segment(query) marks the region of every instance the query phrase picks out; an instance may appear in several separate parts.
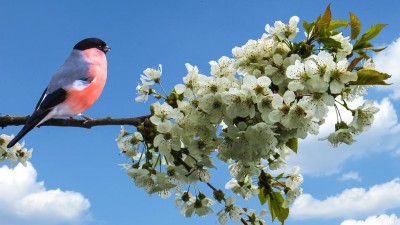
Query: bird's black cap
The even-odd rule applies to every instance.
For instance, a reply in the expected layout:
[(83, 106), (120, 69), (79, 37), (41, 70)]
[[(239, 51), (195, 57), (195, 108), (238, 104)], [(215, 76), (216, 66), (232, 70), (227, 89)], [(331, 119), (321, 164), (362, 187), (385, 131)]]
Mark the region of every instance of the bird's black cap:
[(96, 38), (88, 38), (83, 40), (82, 40), (75, 45), (73, 49), (84, 51), (85, 50), (93, 48), (96, 48), (106, 53), (110, 50), (110, 48), (103, 40)]

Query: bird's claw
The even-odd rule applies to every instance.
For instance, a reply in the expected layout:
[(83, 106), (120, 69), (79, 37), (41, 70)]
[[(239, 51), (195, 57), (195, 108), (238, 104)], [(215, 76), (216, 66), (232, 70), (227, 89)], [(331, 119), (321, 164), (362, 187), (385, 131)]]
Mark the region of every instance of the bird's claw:
[(91, 120), (93, 120), (93, 119), (85, 115), (80, 113), (80, 114), (77, 115), (80, 116), (84, 118), (85, 119), (84, 123), (86, 123)]

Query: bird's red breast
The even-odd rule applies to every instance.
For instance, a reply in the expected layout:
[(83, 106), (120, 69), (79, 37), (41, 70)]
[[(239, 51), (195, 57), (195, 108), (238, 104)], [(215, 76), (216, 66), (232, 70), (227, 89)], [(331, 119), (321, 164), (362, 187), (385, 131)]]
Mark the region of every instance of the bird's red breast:
[(87, 59), (90, 64), (87, 76), (93, 79), (86, 88), (72, 88), (67, 91), (67, 95), (66, 102), (70, 109), (77, 114), (83, 112), (93, 104), (99, 97), (103, 89), (106, 82), (107, 76), (107, 63), (105, 55), (103, 52), (97, 49), (89, 49), (82, 52), (85, 59)]

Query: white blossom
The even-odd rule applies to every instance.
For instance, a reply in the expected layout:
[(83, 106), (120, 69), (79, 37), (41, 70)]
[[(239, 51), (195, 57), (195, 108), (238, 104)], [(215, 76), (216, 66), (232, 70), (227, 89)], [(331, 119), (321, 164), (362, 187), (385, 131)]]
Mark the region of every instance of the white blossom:
[(205, 77), (204, 75), (200, 74), (198, 68), (195, 66), (190, 65), (192, 64), (186, 63), (185, 65), (188, 72), (186, 76), (182, 78), (187, 88), (192, 89), (197, 91), (198, 86), (199, 88), (199, 82), (198, 84), (199, 78), (200, 77)]
[(305, 88), (305, 83), (308, 79), (309, 78), (305, 70), (305, 65), (301, 62), (298, 60), (296, 60), (295, 64), (288, 67), (286, 71), (286, 76), (291, 79), (293, 79), (289, 82), (288, 86), (289, 90), (293, 91), (302, 90)]
[(248, 209), (248, 210), (247, 214), (250, 219), (251, 217), (251, 224), (262, 225), (267, 225), (267, 223), (265, 220), (261, 219), (267, 215), (267, 211), (266, 209), (262, 209), (257, 215), (256, 212), (254, 209)]
[(271, 85), (271, 79), (266, 76), (262, 76), (258, 78), (255, 77), (251, 75), (245, 75), (243, 79), (243, 83), (240, 89), (248, 91), (252, 93), (251, 95), (257, 98), (252, 101), (257, 102), (259, 98), (261, 98), (269, 94), (272, 94), (272, 92), (269, 88), (270, 83)]
[(296, 97), (294, 92), (292, 91), (286, 91), (283, 96), (283, 101), (287, 104), (288, 104), (292, 103), (295, 99)]
[(143, 137), (141, 133), (137, 132), (134, 132), (132, 136), (128, 131), (125, 130), (123, 126), (121, 126), (121, 128), (120, 133), (116, 139), (117, 145), (120, 150), (120, 154), (121, 153), (125, 154), (126, 157), (131, 158), (136, 160), (139, 159), (140, 155), (137, 150), (139, 146), (139, 143), (143, 141)]
[(300, 169), (300, 167), (298, 166), (294, 166), (292, 169), (292, 174), (287, 178), (286, 183), (286, 187), (287, 187), (293, 190), (299, 187), (303, 182), (303, 177), (302, 175), (298, 173)]
[(277, 110), (278, 108), (282, 107), (283, 103), (283, 98), (278, 94), (271, 94), (273, 95), (264, 96), (258, 101), (257, 106), (258, 111), (261, 113), (261, 116), (264, 121), (265, 122), (270, 123), (269, 115), (273, 110)]
[(153, 190), (156, 185), (154, 181), (155, 177), (155, 175), (150, 173), (147, 169), (141, 169), (131, 168), (129, 169), (128, 170), (128, 175), (134, 179), (135, 183), (136, 186), (141, 187), (148, 193), (153, 193)]
[(182, 207), (183, 213), (185, 217), (191, 217), (193, 213), (197, 214), (197, 215), (202, 217), (214, 212), (209, 206), (213, 205), (214, 204), (213, 200), (209, 199), (210, 198), (205, 198), (201, 200), (198, 197), (195, 202), (192, 204)]
[(224, 225), (227, 221), (227, 214), (229, 214), (230, 219), (234, 222), (236, 222), (240, 220), (241, 218), (241, 214), (244, 214), (245, 212), (242, 208), (234, 204), (236, 200), (232, 195), (225, 200), (225, 208), (218, 213), (219, 218), (219, 222)]
[(186, 88), (186, 86), (182, 84), (176, 84), (174, 88), (177, 94), (181, 94), (185, 92)]
[(296, 16), (290, 17), (289, 24), (285, 24), (280, 21), (276, 21), (274, 24), (274, 27), (272, 27), (268, 24), (266, 25), (265, 30), (272, 35), (280, 40), (280, 41), (285, 39), (292, 40), (293, 40), (299, 31), (297, 27), (298, 21), (299, 23), (299, 18)]
[(340, 42), (341, 46), (338, 50), (337, 54), (336, 55), (337, 60), (341, 60), (345, 58), (352, 53), (353, 47), (353, 46), (350, 42), (350, 37), (344, 37), (342, 33), (341, 32), (337, 34), (329, 37), (331, 38), (339, 42)]
[(329, 73), (330, 79), (330, 90), (333, 94), (337, 94), (341, 92), (344, 88), (345, 84), (351, 81), (356, 81), (357, 79), (357, 74), (349, 71), (347, 71), (349, 64), (347, 60), (348, 59), (342, 59), (337, 63), (335, 68)]
[(14, 136), (4, 135), (6, 134), (1, 134), (0, 137), (0, 161), (2, 161), (6, 159), (7, 153), (7, 147), (6, 147), (9, 142), (14, 138)]
[(145, 102), (147, 101), (150, 94), (152, 94), (149, 85), (143, 84), (142, 85), (138, 85), (136, 88), (136, 90), (139, 96), (138, 95), (135, 99), (136, 102)]
[(255, 109), (254, 105), (252, 101), (253, 97), (252, 93), (248, 91), (235, 88), (230, 88), (229, 91), (226, 91), (222, 93), (222, 99), (227, 106), (226, 109), (226, 114), (229, 118), (242, 117), (246, 117), (248, 116), (253, 117), (255, 113)]
[(286, 163), (284, 159), (280, 157), (277, 159), (276, 159), (269, 163), (269, 169), (273, 170), (277, 170), (280, 169), (282, 170), (286, 169)]
[(359, 131), (360, 132), (367, 130), (372, 124), (374, 120), (374, 116), (378, 111), (379, 113), (379, 108), (378, 108), (373, 105), (373, 101), (366, 101), (359, 107), (355, 110), (353, 120), (349, 125), (355, 128), (355, 130)]
[(7, 159), (13, 164), (19, 161), (22, 165), (26, 167), (27, 166), (27, 162), (32, 156), (32, 149), (29, 149), (25, 148), (25, 142), (19, 143), (17, 143), (12, 147), (8, 149), (7, 147), (8, 143), (15, 137), (13, 135), (9, 135), (1, 134), (0, 137), (0, 161), (3, 161)]
[[(274, 47), (277, 43), (271, 38), (266, 38), (262, 38), (258, 40), (249, 40), (244, 46), (240, 47), (235, 47), (232, 51), (233, 56), (234, 54), (235, 60), (233, 65), (238, 74), (243, 75), (252, 75), (256, 77), (259, 77), (265, 74), (266, 70), (265, 69), (270, 62), (266, 59), (274, 54)], [(285, 51), (289, 52), (290, 50), (285, 49)]]
[(179, 120), (183, 117), (183, 115), (179, 110), (179, 109), (174, 108), (167, 103), (165, 102), (162, 104), (158, 103), (160, 102), (156, 102), (152, 104), (152, 105), (154, 113), (153, 116), (150, 117), (151, 122), (156, 125), (158, 125), (170, 119), (174, 119)]
[(300, 186), (303, 182), (303, 177), (302, 175), (298, 173), (300, 169), (298, 166), (294, 166), (292, 169), (292, 173), (287, 179), (285, 183), (287, 188), (289, 188), (289, 190), (287, 191), (283, 205), (283, 207), (288, 208), (291, 203), (302, 193), (302, 189)]
[(201, 109), (210, 116), (210, 121), (217, 124), (217, 123), (221, 122), (222, 118), (225, 113), (226, 105), (222, 98), (222, 97), (221, 93), (217, 93), (213, 94), (214, 93), (209, 93), (199, 98), (199, 108)]
[(332, 55), (326, 51), (322, 51), (315, 55), (311, 55), (305, 62), (305, 69), (309, 78), (306, 82), (306, 86), (309, 91), (315, 93), (315, 92), (320, 93), (324, 93), (328, 90), (330, 78), (329, 75), (332, 70), (335, 69), (336, 64)]
[(286, 194), (285, 199), (282, 205), (282, 207), (287, 208), (288, 208), (291, 203), (300, 195), (302, 194), (302, 188), (295, 188), (297, 189), (289, 190)]
[(234, 76), (236, 73), (236, 71), (233, 65), (234, 61), (234, 60), (229, 58), (225, 56), (223, 56), (217, 61), (219, 62), (214, 61), (210, 61), (209, 63), (211, 67), (211, 75), (213, 75), (219, 77), (225, 77), (230, 80), (232, 81), (235, 79)]
[(163, 198), (169, 198), (171, 195), (172, 194), (171, 189), (175, 187), (176, 185), (172, 183), (170, 178), (164, 173), (157, 173), (154, 177), (154, 181), (155, 185), (153, 189), (150, 193), (150, 194), (155, 193), (157, 192), (160, 197)]
[[(175, 192), (175, 207), (177, 208), (182, 205), (182, 208), (188, 209), (186, 208), (188, 207), (184, 205), (189, 205), (194, 203), (196, 199), (197, 198), (190, 193), (191, 192), (185, 191), (185, 192), (180, 189), (178, 185), (177, 187), (174, 188)], [(181, 213), (184, 215), (185, 212)]]
[(227, 189), (231, 189), (232, 191), (246, 200), (250, 199), (253, 195), (258, 194), (259, 190), (257, 186), (254, 185), (250, 177), (248, 176), (246, 176), (244, 180), (239, 182), (239, 181), (234, 178), (233, 178), (225, 184), (225, 188)]
[(209, 183), (210, 181), (211, 174), (210, 173), (207, 169), (202, 169), (198, 170), (198, 172), (199, 180), (205, 183)]
[(285, 109), (280, 110), (281, 116), (280, 123), (286, 127), (290, 129), (299, 128), (305, 127), (311, 120), (313, 116), (313, 115), (312, 111), (308, 110), (300, 105), (295, 103), (290, 106), (289, 110)]
[(366, 60), (365, 60), (363, 64), (363, 69), (366, 69), (375, 70), (375, 65), (371, 58), (370, 58)]
[(149, 86), (154, 84), (155, 83), (159, 83), (162, 73), (162, 65), (159, 65), (159, 69), (148, 68), (143, 71), (143, 76), (142, 74), (140, 80), (141, 80), (143, 85), (147, 85)]
[(344, 143), (350, 145), (356, 141), (353, 138), (354, 135), (353, 134), (351, 129), (346, 128), (342, 128), (340, 129), (339, 129), (333, 133), (329, 134), (328, 137), (322, 138), (319, 140), (328, 140), (331, 144), (333, 147), (337, 147), (339, 144)]
[(304, 108), (304, 109), (312, 111), (314, 117), (319, 120), (324, 118), (327, 114), (329, 110), (327, 106), (333, 106), (335, 102), (335, 101), (333, 96), (328, 94), (329, 93), (320, 93), (316, 92), (318, 93), (314, 93), (310, 96), (305, 96), (299, 101), (298, 105)]
[(228, 169), (231, 176), (235, 177), (235, 179), (240, 180), (242, 181), (246, 179), (246, 177), (250, 177), (253, 176), (258, 175), (259, 171), (259, 163), (255, 162), (250, 162), (246, 163), (240, 162), (236, 162), (238, 163), (234, 163), (228, 166)]
[(198, 79), (199, 86), (196, 92), (195, 92), (197, 96), (202, 96), (206, 94), (212, 93), (214, 94), (220, 92), (229, 90), (231, 86), (232, 82), (228, 79), (224, 77), (221, 78), (217, 77), (209, 77), (203, 76)]

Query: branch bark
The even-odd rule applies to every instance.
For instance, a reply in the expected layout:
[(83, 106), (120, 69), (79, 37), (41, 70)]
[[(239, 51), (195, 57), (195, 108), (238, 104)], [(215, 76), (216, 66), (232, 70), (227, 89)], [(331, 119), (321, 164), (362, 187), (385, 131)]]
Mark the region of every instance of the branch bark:
[[(89, 120), (77, 119), (72, 118), (72, 119), (53, 118), (47, 121), (39, 126), (56, 126), (73, 127), (90, 128), (96, 126), (119, 125), (130, 125), (137, 126), (141, 123), (146, 119), (150, 118), (150, 115), (141, 116), (130, 118), (114, 118), (108, 117)], [(8, 126), (17, 126), (24, 125), (29, 117), (29, 116), (19, 117), (21, 116), (15, 116), (8, 115), (4, 116), (0, 116), (0, 128), (4, 128)]]

